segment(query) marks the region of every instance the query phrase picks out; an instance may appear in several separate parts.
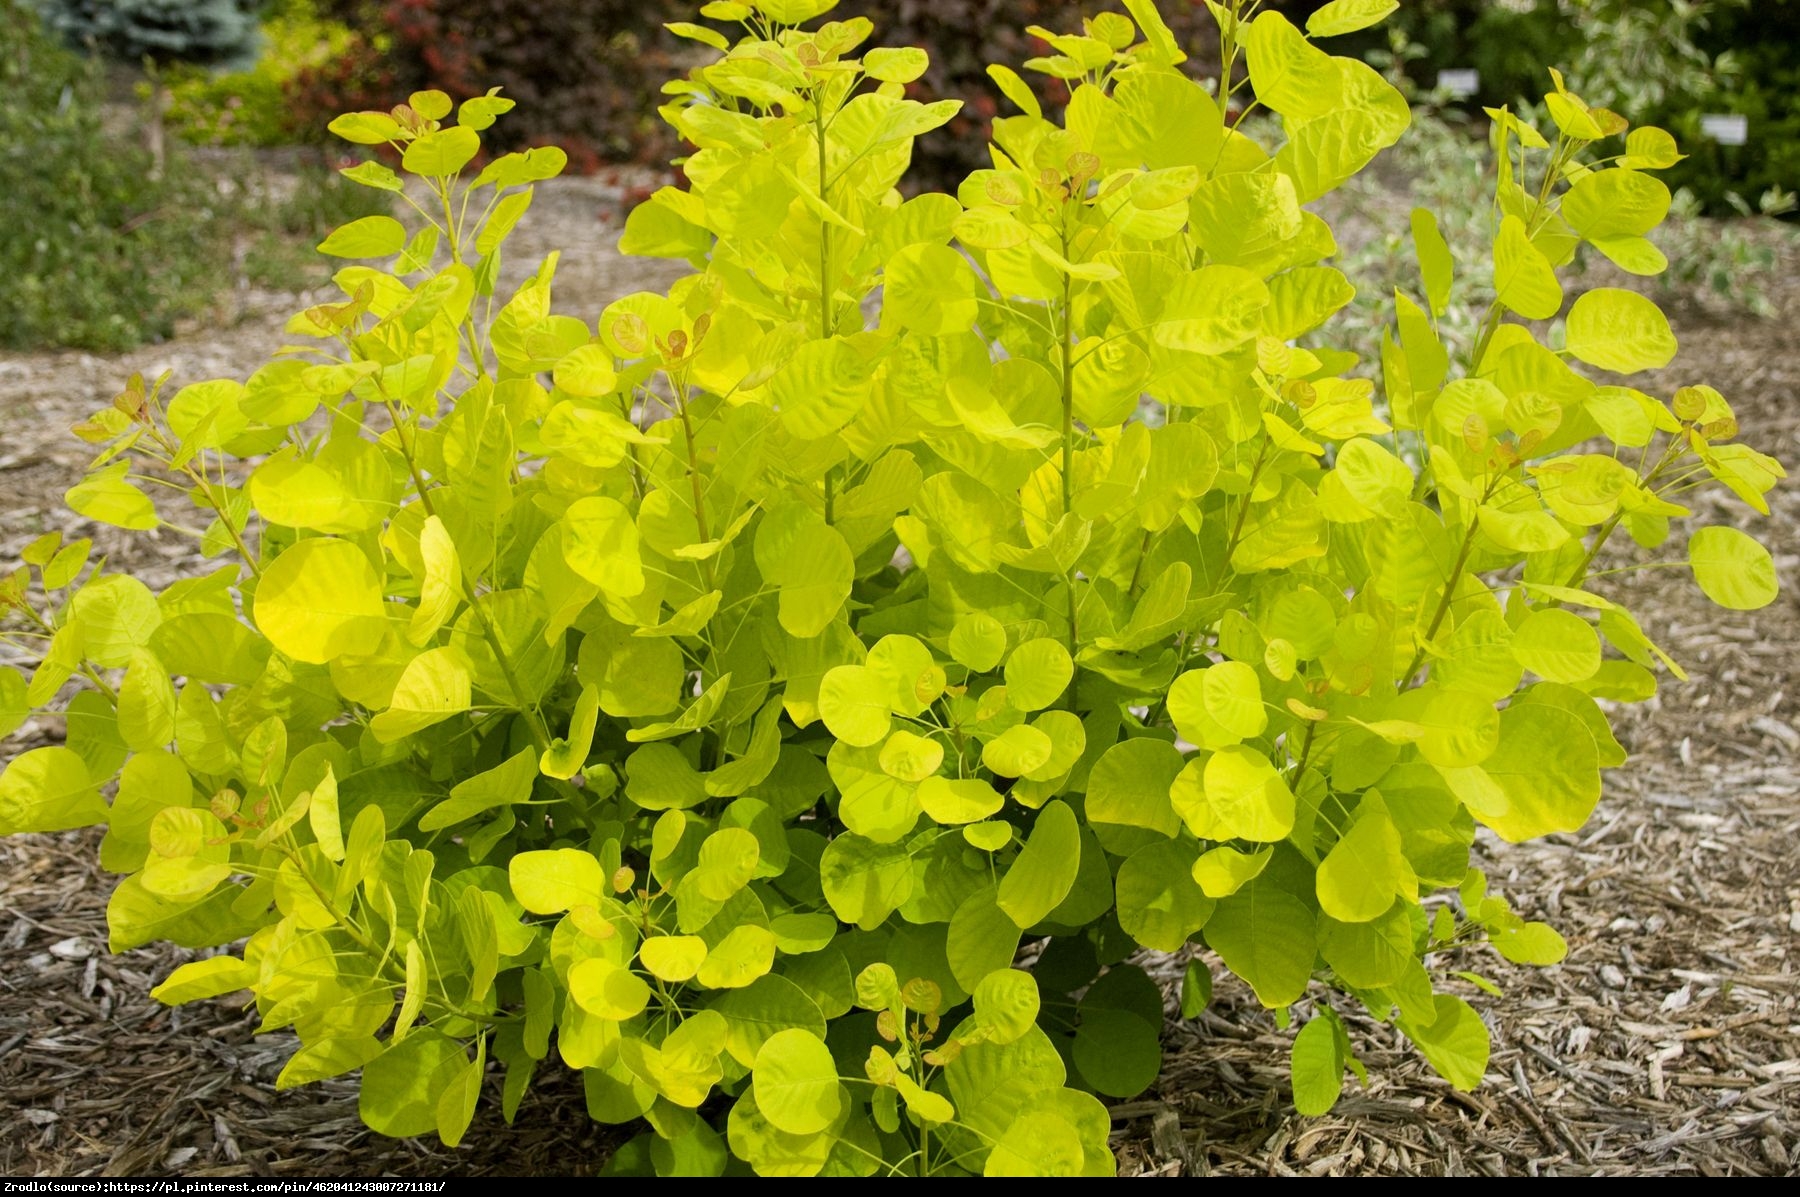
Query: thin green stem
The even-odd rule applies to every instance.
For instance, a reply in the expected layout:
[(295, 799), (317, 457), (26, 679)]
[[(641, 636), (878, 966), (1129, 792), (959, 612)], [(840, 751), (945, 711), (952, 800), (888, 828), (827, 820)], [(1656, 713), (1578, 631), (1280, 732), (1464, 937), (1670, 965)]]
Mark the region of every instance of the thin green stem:
[[(528, 730), (540, 752), (548, 750), (553, 740), (537, 704), (527, 704), (526, 693), (497, 629), (468, 580), (459, 569), (458, 578), (465, 600), (474, 614), (521, 714), (526, 718)], [(402, 456), (407, 465), (420, 501), (428, 516), (437, 514), (412, 444), (407, 437), (405, 421), (392, 400), (384, 396), (382, 401), (389, 413)]]
[(1147, 559), (1147, 555), (1152, 543), (1153, 535), (1152, 531), (1146, 530), (1143, 535), (1130, 583), (1128, 587), (1128, 598), (1135, 600), (1141, 586), (1143, 570)]
[[(645, 493), (645, 484), (642, 467), (635, 444), (628, 441), (626, 445), (626, 456), (635, 494), (640, 500)], [(629, 394), (621, 393), (619, 397), (622, 418), (629, 424), (635, 426), (632, 401)]]
[[(1063, 289), (1059, 343), (1061, 370), (1062, 439), (1061, 468), (1062, 510), (1065, 519), (1072, 513), (1074, 435), (1073, 416), (1073, 364), (1071, 358), (1072, 316), (1072, 279), (1065, 274), (1063, 281)], [(1078, 606), (1074, 568), (1072, 564), (1065, 574), (1068, 626), (1067, 649), (1072, 661), (1077, 657), (1079, 637)], [(1076, 685), (1072, 677), (1068, 690), (1068, 703), (1071, 711), (1076, 709)], [(1066, 257), (1069, 241), (1065, 233), (1063, 244)]]
[(1602, 524), (1585, 554), (1564, 585), (1569, 588), (1577, 588), (1586, 579), (1588, 570), (1612, 533), (1623, 519), (1623, 512), (1615, 514)]
[[(678, 412), (684, 430), (684, 441), (697, 533), (703, 543), (711, 539), (705, 509), (704, 494), (695, 441), (694, 427), (689, 410), (688, 391), (685, 380), (671, 375)], [(708, 591), (717, 589), (712, 560), (709, 556), (698, 563)]]
[(1413, 657), (1400, 679), (1404, 687), (1417, 672), (1426, 656), (1427, 647), (1435, 638), (1451, 608), (1462, 573), (1472, 552), (1479, 525), (1479, 517), (1471, 517), (1470, 523), (1445, 583), (1444, 590), (1425, 635), (1420, 641)]
[[(1184, 673), (1193, 658), (1195, 648), (1205, 639), (1199, 630), (1189, 633), (1181, 648), (1175, 673), (1177, 677)], [(1164, 688), (1155, 705), (1149, 709), (1144, 720), (1144, 727), (1155, 727), (1166, 714), (1169, 694), (1168, 688)]]
[[(99, 689), (114, 707), (118, 706), (119, 696), (115, 689), (106, 682), (89, 662), (83, 661), (78, 667), (83, 676), (98, 689)], [(54, 641), (55, 629), (43, 618), (40, 613), (26, 603), (21, 602), (18, 609), (22, 611), (47, 635)]]
[(1296, 784), (1303, 777), (1313, 746), (1318, 722), (1309, 720), (1294, 775)]
[(257, 559), (251, 553), (238, 528), (228, 512), (226, 502), (215, 492), (213, 484), (202, 470), (195, 470), (191, 462), (184, 462), (177, 467), (173, 463), (179, 452), (179, 447), (170, 443), (160, 430), (152, 426), (150, 430), (151, 437), (168, 453), (171, 467), (191, 481), (199, 491), (207, 507), (213, 510), (228, 533), (241, 558), (254, 576), (260, 577), (262, 571)]
[(453, 211), (449, 184), (438, 179), (435, 189), (443, 207), (445, 223), (445, 238), (454, 264), (462, 264), (460, 237), (461, 231)]
[[(819, 288), (820, 316), (820, 338), (828, 341), (833, 335), (833, 287), (830, 276), (832, 229), (830, 222), (820, 218)], [(814, 99), (818, 181), (820, 202), (828, 208), (830, 204), (827, 174), (827, 144), (822, 95), (815, 94)]]
[(1490, 306), (1482, 322), (1466, 369), (1472, 374), (1479, 371), (1482, 360), (1493, 337), (1497, 332), (1503, 316), (1503, 308), (1497, 299)]
[[(1586, 579), (1588, 570), (1624, 517), (1624, 511), (1617, 511), (1600, 527), (1579, 564), (1572, 572), (1565, 586), (1576, 589)], [(1655, 467), (1646, 475), (1642, 475), (1639, 485), (1648, 490), (1673, 463), (1679, 460), (1678, 441), (1671, 440)]]
[(1036, 318), (1026, 308), (990, 298), (978, 297), (976, 301), (978, 305), (984, 305), (1000, 309), (1009, 316), (1014, 317), (1044, 332), (1047, 338), (1055, 340), (1056, 330), (1052, 325)]
[[(1061, 373), (1061, 470), (1062, 510), (1065, 515), (1072, 512), (1074, 431), (1073, 426), (1073, 363), (1071, 359), (1072, 311), (1072, 278), (1064, 276), (1059, 343)], [(1067, 249), (1066, 238), (1063, 246)]]
[(377, 947), (372, 939), (352, 922), (346, 914), (338, 909), (332, 896), (328, 895), (305, 867), (296, 849), (292, 846), (284, 846), (282, 852), (307, 884), (326, 911), (351, 937), (359, 946), (372, 955), (385, 956), (385, 952)]
[(1252, 505), (1256, 486), (1266, 462), (1270, 441), (1266, 431), (1259, 441), (1258, 455), (1253, 465), (1243, 502), (1237, 514), (1226, 548), (1224, 556), (1227, 564), (1241, 541), (1249, 510)]

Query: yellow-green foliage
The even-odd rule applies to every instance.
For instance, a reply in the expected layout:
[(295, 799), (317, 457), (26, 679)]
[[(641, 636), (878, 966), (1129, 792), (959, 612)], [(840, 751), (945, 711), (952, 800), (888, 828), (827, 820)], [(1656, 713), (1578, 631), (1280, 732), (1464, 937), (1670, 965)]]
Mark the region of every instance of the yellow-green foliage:
[[(293, 318), (295, 345), (249, 379), (127, 392), (79, 430), (103, 450), (69, 502), (96, 521), (197, 534), (220, 570), (162, 591), (86, 563), (86, 543), (39, 542), (7, 597), (45, 649), (34, 676), (3, 675), (9, 718), (67, 709), (68, 744), (21, 754), (0, 778), (0, 832), (106, 824), (113, 943), (246, 944), (176, 971), (157, 992), (172, 1003), (250, 989), (265, 1027), (299, 1035), (283, 1087), (362, 1068), (362, 1115), (379, 1132), (460, 1140), (498, 1062), (508, 1118), (551, 1053), (583, 1075), (595, 1119), (650, 1124), (612, 1169), (717, 1174), (730, 1156), (761, 1173), (1109, 1174), (1107, 1097), (1140, 1093), (1159, 1072), (1162, 995), (1130, 955), (1207, 945), (1274, 1011), (1311, 1003), (1293, 1053), (1296, 1105), (1322, 1112), (1361, 1063), (1337, 1008), (1388, 1019), (1457, 1088), (1478, 1083), (1489, 1055), (1483, 1020), (1453, 988), (1489, 947), (1514, 962), (1553, 963), (1566, 950), (1555, 930), (1519, 918), (1468, 861), (1478, 824), (1513, 842), (1581, 827), (1623, 755), (1596, 700), (1642, 701), (1677, 667), (1589, 578), (1595, 553), (1619, 531), (1660, 556), (1687, 490), (1717, 482), (1759, 512), (1781, 467), (1741, 444), (1724, 398), (1697, 385), (1660, 400), (1617, 377), (1666, 367), (1677, 348), (1663, 315), (1636, 294), (1602, 289), (1565, 308), (1557, 272), (1584, 239), (1632, 270), (1652, 271), (1673, 141), (1556, 91), (1550, 131), (1497, 111), (1496, 285), (1473, 363), (1448, 361), (1433, 324), (1458, 285), (1429, 213), (1414, 217), (1422, 286), (1397, 300), (1376, 389), (1344, 351), (1295, 348), (1352, 298), (1328, 227), (1307, 208), (1405, 133), (1408, 108), (1376, 73), (1317, 44), (1382, 17), (1392, 2), (1336, 0), (1308, 23), (1220, 3), (1224, 54), (1281, 120), (1281, 145), (1252, 142), (1194, 80), (1148, 0), (1096, 18), (1029, 65), (1071, 81), (1069, 110), (1046, 115), (1005, 66), (992, 77), (1024, 111), (997, 122), (992, 163), (949, 194), (898, 195), (912, 145), (955, 111), (903, 96), (926, 62), (918, 49), (864, 49), (866, 21), (806, 26), (830, 0), (708, 4), (715, 26), (681, 28), (719, 56), (669, 91), (693, 190), (663, 190), (630, 217), (623, 247), (696, 266), (669, 294), (634, 293), (589, 320), (553, 308), (554, 254), (510, 296), (494, 293), (501, 246), (563, 156), (540, 149), (465, 171), (506, 100), (420, 93), (395, 111), (341, 117), (340, 137), (400, 149), (415, 220), (365, 217), (328, 238), (344, 298)], [(1768, 552), (1741, 531), (1714, 526), (1685, 544), (1699, 587), (1734, 610), (1766, 605), (1776, 586)], [(148, 480), (173, 480), (201, 515), (159, 515)], [(1198, 963), (1181, 990), (1188, 1018), (1211, 993)], [(401, 176), (366, 163), (351, 178), (399, 192)]]

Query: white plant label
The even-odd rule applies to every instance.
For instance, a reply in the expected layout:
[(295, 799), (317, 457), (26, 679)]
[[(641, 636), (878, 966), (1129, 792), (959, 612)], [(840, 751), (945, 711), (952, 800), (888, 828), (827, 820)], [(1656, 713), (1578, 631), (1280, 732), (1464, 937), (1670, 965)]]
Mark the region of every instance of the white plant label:
[(1748, 118), (1741, 114), (1702, 114), (1701, 119), (1701, 133), (1707, 138), (1722, 146), (1740, 146), (1746, 144), (1748, 139)]
[(1480, 75), (1478, 70), (1470, 68), (1441, 70), (1438, 74), (1437, 88), (1459, 99), (1475, 95), (1480, 89)]

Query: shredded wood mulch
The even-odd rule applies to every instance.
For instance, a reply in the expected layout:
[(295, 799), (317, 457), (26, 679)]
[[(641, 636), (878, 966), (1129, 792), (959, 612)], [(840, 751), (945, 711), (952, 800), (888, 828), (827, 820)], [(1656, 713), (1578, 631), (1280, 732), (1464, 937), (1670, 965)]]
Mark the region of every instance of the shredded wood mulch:
[[(1149, 1094), (1114, 1106), (1115, 1149), (1126, 1174), (1493, 1175), (1785, 1175), (1800, 1169), (1800, 689), (1800, 486), (1788, 486), (1765, 521), (1722, 506), (1705, 514), (1747, 527), (1773, 547), (1785, 592), (1763, 613), (1725, 613), (1705, 602), (1682, 570), (1643, 570), (1604, 580), (1696, 678), (1617, 716), (1631, 762), (1609, 775), (1606, 799), (1584, 831), (1516, 847), (1482, 835), (1477, 862), (1524, 915), (1551, 920), (1570, 941), (1570, 958), (1551, 969), (1516, 968), (1477, 948), (1452, 963), (1501, 987), (1502, 998), (1463, 989), (1488, 1021), (1496, 1044), (1484, 1084), (1471, 1095), (1453, 1091), (1417, 1059), (1398, 1034), (1340, 1003), (1372, 1076), (1320, 1119), (1295, 1115), (1286, 1083), (1287, 1033), (1238, 981), (1220, 975), (1214, 1004), (1194, 1023), (1170, 1018), (1164, 1072)], [(103, 906), (114, 880), (96, 868), (97, 832), (0, 840), (0, 1176), (369, 1176), (593, 1174), (628, 1132), (589, 1121), (578, 1079), (547, 1066), (510, 1129), (498, 1119), (497, 1081), (461, 1148), (380, 1138), (359, 1123), (354, 1084), (338, 1081), (277, 1093), (273, 1081), (292, 1046), (285, 1034), (255, 1035), (256, 1016), (225, 998), (171, 1011), (148, 999), (147, 990), (189, 954), (165, 945), (108, 955)], [(281, 340), (277, 318), (253, 309), (237, 328), (108, 360), (68, 353), (0, 359), (0, 564), (46, 527), (78, 525), (58, 509), (86, 456), (62, 431), (113, 394), (128, 371), (171, 365), (184, 381), (251, 370)], [(1800, 368), (1790, 352), (1800, 293), (1789, 248), (1774, 320), (1722, 319), (1685, 304), (1671, 310), (1693, 380), (1714, 383), (1737, 405), (1747, 443), (1800, 463)], [(616, 194), (584, 180), (542, 189), (530, 228), (536, 242), (583, 246), (559, 271), (591, 317), (607, 296), (667, 281), (604, 250), (616, 232)], [(154, 584), (201, 566), (178, 540), (104, 535), (98, 547)], [(43, 742), (51, 727), (23, 728), (7, 752)], [(1173, 987), (1184, 961), (1152, 965)]]

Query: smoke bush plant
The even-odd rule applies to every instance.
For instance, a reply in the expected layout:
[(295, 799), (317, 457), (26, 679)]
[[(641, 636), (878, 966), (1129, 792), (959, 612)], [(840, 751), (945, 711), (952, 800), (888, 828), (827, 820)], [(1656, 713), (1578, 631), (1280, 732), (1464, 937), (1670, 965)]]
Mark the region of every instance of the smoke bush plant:
[[(1359, 1065), (1340, 1009), (1389, 1019), (1454, 1086), (1479, 1082), (1489, 1036), (1458, 988), (1485, 949), (1526, 964), (1560, 959), (1559, 935), (1517, 916), (1468, 861), (1477, 824), (1512, 842), (1580, 827), (1623, 755), (1597, 702), (1647, 699), (1672, 663), (1626, 611), (1588, 587), (1591, 562), (1618, 531), (1657, 552), (1692, 488), (1717, 482), (1758, 512), (1781, 467), (1739, 443), (1727, 401), (1701, 385), (1658, 400), (1617, 378), (1667, 366), (1676, 342), (1651, 302), (1618, 289), (1587, 292), (1544, 339), (1565, 298), (1555, 272), (1585, 240), (1629, 269), (1653, 273), (1673, 140), (1556, 90), (1554, 138), (1499, 110), (1494, 282), (1470, 364), (1454, 369), (1433, 328), (1457, 285), (1429, 214), (1414, 217), (1423, 277), (1381, 348), (1382, 403), (1344, 351), (1293, 347), (1351, 300), (1327, 226), (1306, 209), (1403, 134), (1408, 108), (1376, 73), (1315, 44), (1391, 11), (1384, 0), (1336, 0), (1307, 23), (1217, 3), (1224, 52), (1286, 132), (1271, 149), (1227, 125), (1146, 0), (1094, 18), (1028, 65), (1074, 84), (1060, 122), (1003, 66), (992, 77), (1024, 111), (996, 122), (991, 158), (957, 193), (897, 197), (912, 145), (955, 109), (903, 97), (925, 54), (871, 48), (866, 20), (807, 25), (830, 0), (763, 0), (702, 10), (740, 35), (682, 25), (720, 57), (667, 92), (692, 191), (664, 190), (630, 216), (623, 247), (696, 265), (668, 294), (631, 294), (589, 321), (553, 310), (554, 254), (508, 297), (494, 290), (503, 243), (561, 153), (517, 152), (465, 173), (506, 100), (425, 94), (333, 123), (350, 142), (394, 146), (412, 183), (374, 162), (347, 173), (413, 203), (414, 228), (374, 215), (328, 237), (344, 296), (293, 318), (296, 345), (247, 380), (127, 390), (77, 431), (103, 449), (69, 502), (96, 521), (168, 529), (144, 486), (181, 490), (219, 571), (155, 592), (52, 537), (33, 545), (5, 597), (44, 655), (30, 679), (3, 673), (9, 725), (66, 694), (67, 744), (22, 753), (0, 778), (0, 832), (105, 824), (112, 944), (244, 945), (181, 967), (155, 993), (170, 1003), (250, 990), (265, 1027), (299, 1036), (282, 1087), (362, 1069), (362, 1116), (385, 1134), (463, 1137), (497, 1060), (509, 1119), (552, 1054), (582, 1074), (594, 1118), (650, 1125), (610, 1166), (654, 1172), (1100, 1174), (1113, 1170), (1103, 1096), (1130, 1097), (1156, 1080), (1164, 998), (1132, 955), (1207, 946), (1274, 1011), (1311, 1008), (1292, 1048), (1295, 1105), (1322, 1112)], [(1698, 585), (1725, 608), (1759, 608), (1776, 592), (1769, 553), (1735, 528), (1705, 527), (1685, 540)], [(1186, 1017), (1208, 1000), (1211, 974), (1195, 961), (1180, 994)]]

